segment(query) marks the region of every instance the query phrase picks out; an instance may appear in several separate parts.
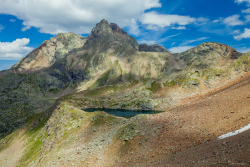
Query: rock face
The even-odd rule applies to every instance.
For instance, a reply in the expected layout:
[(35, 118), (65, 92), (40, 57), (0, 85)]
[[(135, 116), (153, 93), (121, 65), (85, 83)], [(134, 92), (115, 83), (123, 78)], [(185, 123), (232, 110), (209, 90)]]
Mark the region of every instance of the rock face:
[(164, 47), (157, 44), (147, 46), (149, 45), (146, 44), (140, 44), (139, 47), (139, 51), (152, 52), (168, 52), (168, 50)]
[[(94, 47), (94, 45), (98, 45), (101, 44), (102, 49), (107, 49), (112, 46), (115, 46), (120, 44), (125, 45), (129, 45), (131, 46), (136, 50), (140, 49), (138, 48), (139, 44), (137, 43), (136, 39), (131, 36), (130, 36), (117, 25), (114, 23), (110, 23), (110, 24), (105, 20), (103, 19), (102, 21), (96, 24), (96, 27), (94, 27), (89, 35), (88, 39), (85, 46), (82, 48)], [(99, 48), (100, 50), (100, 46), (98, 46)]]
[(213, 66), (223, 66), (230, 61), (236, 59), (242, 55), (243, 54), (236, 51), (236, 50), (224, 44), (213, 42), (207, 42), (201, 44), (194, 48), (188, 50), (177, 55), (189, 65), (193, 64), (193, 67), (195, 67), (199, 69), (206, 68)]

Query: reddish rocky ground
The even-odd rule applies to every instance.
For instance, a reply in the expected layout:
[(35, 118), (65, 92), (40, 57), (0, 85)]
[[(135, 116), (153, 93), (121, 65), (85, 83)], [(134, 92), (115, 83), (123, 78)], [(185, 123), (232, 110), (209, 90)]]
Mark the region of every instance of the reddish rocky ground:
[[(149, 116), (147, 123), (152, 126), (147, 128), (149, 138), (145, 140), (139, 137), (130, 142), (130, 146), (126, 151), (129, 155), (122, 158), (123, 160), (118, 164), (121, 166), (250, 166), (250, 150), (249, 146), (250, 142), (250, 130), (244, 132), (234, 136), (218, 140), (219, 136), (228, 132), (234, 131), (243, 127), (250, 123), (250, 79), (249, 72), (242, 77), (220, 88), (202, 95), (184, 99), (182, 100), (181, 104), (164, 113)], [(137, 143), (138, 141), (140, 145), (138, 148)]]

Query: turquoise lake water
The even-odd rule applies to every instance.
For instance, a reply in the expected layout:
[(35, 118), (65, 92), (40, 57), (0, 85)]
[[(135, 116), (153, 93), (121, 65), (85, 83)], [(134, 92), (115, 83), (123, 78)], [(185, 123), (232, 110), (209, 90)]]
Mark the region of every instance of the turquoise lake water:
[(87, 112), (103, 111), (110, 114), (121, 117), (130, 118), (139, 114), (155, 114), (163, 112), (163, 111), (147, 110), (127, 110), (111, 109), (102, 109), (91, 108), (87, 109), (82, 109)]

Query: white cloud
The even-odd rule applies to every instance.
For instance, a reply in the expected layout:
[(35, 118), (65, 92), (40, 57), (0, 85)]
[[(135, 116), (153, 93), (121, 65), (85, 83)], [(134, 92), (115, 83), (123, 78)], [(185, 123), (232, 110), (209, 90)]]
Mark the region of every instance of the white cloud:
[(175, 53), (180, 53), (186, 51), (191, 48), (196, 47), (194, 46), (180, 46), (176, 47), (173, 47), (168, 50)]
[(173, 42), (171, 45), (171, 47), (175, 45), (177, 42)]
[(233, 39), (240, 40), (244, 38), (250, 38), (250, 29), (246, 28), (245, 29), (244, 33), (241, 34), (233, 37), (235, 38)]
[(4, 28), (6, 28), (1, 25), (0, 26), (0, 33)]
[(237, 51), (242, 53), (249, 52), (250, 50), (250, 48), (244, 47), (240, 47), (236, 48)]
[(141, 20), (142, 24), (146, 24), (149, 26), (146, 28), (151, 29), (157, 29), (157, 27), (161, 27), (162, 28), (167, 26), (171, 26), (176, 24), (178, 25), (182, 25), (182, 26), (196, 22), (198, 20), (195, 18), (193, 18), (189, 16), (171, 15), (159, 14), (155, 12), (147, 12), (149, 13), (145, 13), (141, 16)]
[(242, 9), (242, 13), (250, 13), (250, 8), (247, 9), (243, 10)]
[(144, 44), (144, 43), (148, 45), (155, 44), (160, 44), (168, 40), (173, 37), (180, 35), (182, 33), (177, 33), (179, 34), (173, 34), (175, 35), (168, 36), (164, 38), (153, 40), (145, 40), (143, 39), (138, 41), (138, 43), (139, 43), (142, 44), (140, 43)]
[(127, 31), (131, 34), (135, 35), (136, 36), (140, 35), (140, 32), (139, 27), (137, 23), (134, 19), (132, 19), (131, 24), (129, 27), (129, 31)]
[(246, 15), (245, 17), (244, 15), (246, 22), (250, 22), (250, 15)]
[(239, 30), (235, 30), (231, 33), (228, 34), (232, 35), (235, 35), (240, 34), (240, 30), (238, 29)]
[(195, 42), (204, 40), (210, 38), (208, 37), (200, 37), (202, 38), (198, 38), (193, 40), (189, 40), (181, 44), (181, 45), (185, 45)]
[(157, 41), (155, 40), (141, 40), (137, 42), (140, 44), (147, 44), (148, 45), (157, 44)]
[(17, 20), (14, 19), (10, 19), (10, 22), (15, 22)]
[[(240, 3), (246, 2), (248, 7), (250, 7), (250, 0), (235, 0), (235, 3), (242, 4)], [(242, 13), (250, 13), (250, 8), (247, 9), (243, 10), (242, 9)]]
[(244, 25), (244, 22), (240, 20), (239, 19), (240, 15), (236, 15), (238, 14), (234, 15), (228, 17), (223, 20), (223, 23), (230, 26)]
[(215, 23), (217, 23), (223, 21), (223, 18), (222, 17), (218, 17), (220, 18), (212, 21)]
[(30, 40), (26, 38), (22, 38), (24, 39), (16, 39), (15, 41), (11, 42), (0, 42), (0, 59), (11, 60), (18, 60), (22, 58), (22, 57), (27, 55), (29, 52), (33, 50), (33, 48), (25, 46), (28, 44), (29, 44)]
[(185, 30), (187, 28), (184, 26), (180, 26), (178, 27), (172, 27), (171, 29), (181, 30)]
[(206, 22), (210, 20), (208, 18), (200, 17), (196, 19), (198, 20), (196, 21), (201, 22)]
[(250, 0), (234, 0), (236, 1), (234, 2), (239, 4), (243, 2), (246, 2), (250, 4)]
[(7, 14), (16, 16), (18, 19), (23, 20), (24, 27), (22, 29), (23, 31), (27, 30), (32, 27), (39, 28), (42, 33), (56, 34), (60, 32), (74, 32), (78, 34), (85, 34), (90, 33), (91, 29), (95, 26), (95, 24), (103, 19), (116, 23), (121, 27), (126, 27), (132, 25), (131, 32), (137, 33), (135, 26), (134, 21), (139, 19), (141, 15), (145, 10), (153, 8), (161, 7), (161, 3), (157, 0), (112, 0), (86, 0), (82, 1), (76, 0), (38, 0), (34, 1), (20, 0), (0, 0), (0, 14)]

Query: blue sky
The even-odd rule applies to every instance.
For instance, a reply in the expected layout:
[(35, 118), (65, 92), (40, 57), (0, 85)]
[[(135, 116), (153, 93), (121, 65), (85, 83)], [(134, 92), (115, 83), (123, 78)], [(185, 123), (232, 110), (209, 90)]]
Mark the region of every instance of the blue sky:
[(130, 35), (134, 36), (139, 43), (155, 44), (156, 43), (164, 46), (169, 50), (175, 52), (181, 52), (205, 42), (217, 42), (227, 44), (241, 52), (245, 52), (250, 51), (250, 0), (174, 0), (97, 0), (86, 0), (82, 1), (74, 0), (38, 0), (34, 1), (20, 0), (0, 0), (0, 70), (7, 69), (17, 62), (35, 48), (39, 46), (44, 40), (47, 40), (61, 32), (74, 32), (83, 36), (87, 36), (96, 23), (103, 19), (116, 23)]

